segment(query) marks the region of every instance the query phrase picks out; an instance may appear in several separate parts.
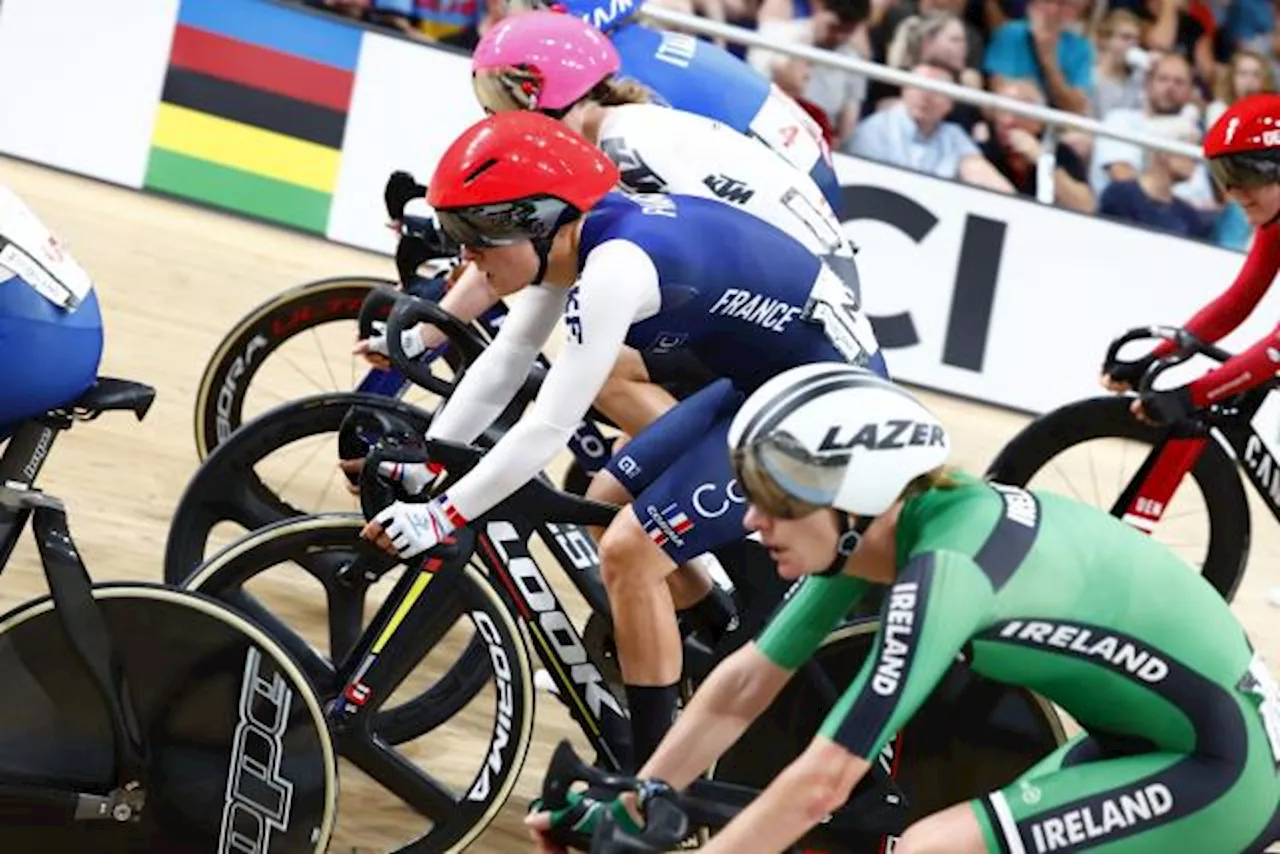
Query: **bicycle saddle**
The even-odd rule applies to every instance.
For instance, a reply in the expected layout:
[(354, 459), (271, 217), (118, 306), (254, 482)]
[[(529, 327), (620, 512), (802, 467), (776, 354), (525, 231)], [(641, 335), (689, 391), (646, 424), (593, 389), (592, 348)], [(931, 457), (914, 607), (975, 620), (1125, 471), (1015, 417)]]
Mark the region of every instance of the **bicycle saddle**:
[(78, 413), (86, 414), (89, 419), (95, 418), (104, 412), (109, 411), (132, 410), (139, 421), (145, 417), (156, 396), (156, 392), (153, 387), (140, 383), (108, 377), (99, 377), (94, 384), (72, 404), (71, 408)]

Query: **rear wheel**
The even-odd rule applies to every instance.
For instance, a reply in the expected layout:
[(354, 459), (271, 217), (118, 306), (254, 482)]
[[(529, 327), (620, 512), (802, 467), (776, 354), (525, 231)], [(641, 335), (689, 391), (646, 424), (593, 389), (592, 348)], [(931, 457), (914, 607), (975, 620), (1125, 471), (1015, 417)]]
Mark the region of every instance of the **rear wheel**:
[[(32, 816), (7, 816), (0, 828), (0, 849), (9, 854), (91, 851), (103, 854), (160, 854), (228, 850), (227, 831), (238, 834), (238, 848), (270, 854), (320, 854), (328, 849), (336, 813), (337, 777), (335, 754), (323, 712), (306, 677), (284, 651), (260, 629), (217, 602), (192, 593), (140, 584), (94, 586), (92, 594), (102, 611), (147, 743), (146, 803), (139, 822), (83, 821), (70, 824), (41, 824)], [(0, 674), (16, 701), (0, 705), (0, 775), (9, 780), (104, 793), (114, 785), (114, 737), (104, 705), (67, 640), (51, 599), (29, 601), (0, 619)], [(238, 787), (233, 782), (248, 776), (258, 785)]]
[[(533, 678), (522, 636), (491, 582), (475, 566), (467, 566), (447, 609), (437, 622), (443, 635), (364, 727), (340, 737), (344, 792), (359, 792), (361, 809), (344, 811), (334, 848), (428, 853), (462, 851), (492, 821), (515, 785), (531, 739), (533, 714)], [(258, 531), (213, 557), (188, 580), (189, 587), (245, 612), (298, 660), (327, 703), (342, 689), (340, 674), (356, 663), (334, 645), (363, 632), (404, 569), (392, 567), (375, 586), (341, 580), (339, 571), (361, 555), (374, 551), (357, 536), (365, 521), (358, 515), (334, 514), (291, 519)], [(388, 827), (421, 826), (423, 816), (432, 822), (427, 833), (414, 840), (386, 836)], [(333, 606), (334, 591), (345, 588), (354, 608)], [(334, 626), (335, 615), (356, 621), (352, 625)], [(480, 745), (469, 755), (467, 745)]]
[[(372, 368), (364, 359), (350, 353), (357, 336), (357, 320), (364, 298), (377, 287), (399, 287), (395, 281), (368, 277), (337, 277), (291, 287), (251, 310), (225, 335), (207, 364), (195, 397), (194, 426), (198, 457), (203, 460), (241, 426), (271, 408), (307, 395), (358, 390), (395, 398), (404, 393), (410, 401), (434, 409), (434, 397), (414, 387), (407, 387), (401, 375)], [(435, 372), (444, 386), (457, 368), (455, 355), (447, 349)]]
[[(1029, 690), (990, 683), (963, 668), (953, 667), (893, 744), (900, 746), (896, 755), (887, 758), (908, 801), (910, 822), (957, 803), (1005, 786), (1066, 740), (1060, 720), (1050, 705)], [(807, 748), (832, 705), (802, 670), (712, 770), (713, 779), (763, 788)], [(867, 619), (832, 632), (813, 659), (839, 691), (853, 682), (870, 650), (879, 624), (876, 619)], [(800, 842), (800, 846), (837, 854), (880, 854), (885, 840), (877, 835), (823, 832), (821, 826)]]
[[(1068, 404), (1033, 421), (1008, 443), (988, 469), (988, 477), (1010, 485), (1047, 488), (1110, 511), (1142, 465), (1165, 438), (1167, 431), (1140, 423), (1129, 412), (1129, 397), (1099, 397)], [(1152, 534), (1190, 564), (1201, 568), (1206, 579), (1227, 601), (1233, 597), (1245, 570), (1250, 544), (1250, 517), (1246, 495), (1234, 462), (1217, 442), (1210, 438), (1198, 460), (1173, 497)]]

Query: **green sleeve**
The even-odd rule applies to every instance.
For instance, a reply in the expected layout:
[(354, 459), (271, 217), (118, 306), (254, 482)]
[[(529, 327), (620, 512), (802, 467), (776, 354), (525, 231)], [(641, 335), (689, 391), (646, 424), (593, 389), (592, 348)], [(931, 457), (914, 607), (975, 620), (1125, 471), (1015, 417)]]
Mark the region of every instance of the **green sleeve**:
[(985, 625), (996, 596), (985, 574), (969, 557), (954, 552), (936, 551), (916, 555), (902, 568), (892, 588), (886, 594), (877, 635), (858, 676), (835, 705), (820, 729), (821, 735), (842, 745), (854, 755), (868, 759), (877, 755), (928, 698), (970, 638)]
[(773, 616), (756, 640), (757, 647), (773, 664), (788, 670), (796, 670), (808, 659), (832, 630), (873, 584), (869, 581), (842, 574), (834, 577), (811, 576), (805, 579)]

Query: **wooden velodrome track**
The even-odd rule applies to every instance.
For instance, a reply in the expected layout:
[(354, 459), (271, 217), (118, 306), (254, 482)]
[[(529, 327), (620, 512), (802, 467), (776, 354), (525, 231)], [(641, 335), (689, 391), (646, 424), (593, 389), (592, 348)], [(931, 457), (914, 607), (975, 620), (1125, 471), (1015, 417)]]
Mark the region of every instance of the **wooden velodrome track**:
[[(193, 399), (203, 367), (221, 336), (249, 309), (288, 285), (339, 274), (394, 276), (389, 259), (239, 219), (1, 158), (0, 181), (20, 194), (62, 239), (97, 282), (108, 331), (102, 373), (146, 382), (158, 388), (158, 399), (143, 424), (122, 413), (76, 428), (61, 438), (42, 477), (40, 486), (68, 502), (74, 536), (96, 580), (160, 580), (162, 553), (173, 507), (197, 464), (191, 425)], [(537, 789), (550, 747), (574, 730), (559, 703), (545, 696), (540, 697), (532, 750), (515, 793), (496, 821), (471, 849), (479, 853), (527, 850), (520, 818)], [(1271, 662), (1280, 659), (1280, 626), (1264, 598), (1267, 587), (1280, 583), (1276, 562), (1280, 533), (1256, 500), (1250, 569), (1233, 607)], [(369, 793), (369, 785), (347, 779), (345, 767), (339, 828), (331, 850), (344, 853), (384, 850), (380, 840), (404, 840), (414, 836), (411, 816)], [(935, 395), (924, 395), (957, 437), (957, 463), (980, 472), (1004, 442), (1027, 421), (1022, 416)], [(45, 589), (33, 547), (27, 537), (0, 584), (0, 603), (5, 609)], [(331, 461), (316, 464), (325, 477), (332, 473)], [(315, 391), (300, 383), (296, 395)], [(473, 742), (470, 755), (484, 748)]]

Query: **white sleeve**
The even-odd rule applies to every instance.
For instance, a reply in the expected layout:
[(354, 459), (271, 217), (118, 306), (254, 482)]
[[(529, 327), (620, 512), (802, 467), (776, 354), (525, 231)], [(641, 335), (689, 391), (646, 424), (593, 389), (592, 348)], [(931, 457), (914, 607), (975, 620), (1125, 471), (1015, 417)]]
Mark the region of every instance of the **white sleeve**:
[[(1107, 166), (1125, 162), (1141, 172), (1143, 160), (1142, 149), (1136, 145), (1109, 137), (1098, 136), (1095, 141), (1095, 145), (1093, 157), (1096, 168), (1100, 169), (1105, 178)], [(1103, 123), (1115, 129), (1130, 131), (1141, 130), (1141, 123), (1130, 117), (1131, 111), (1127, 109), (1111, 110), (1104, 119)], [(1107, 177), (1103, 185), (1111, 180)]]
[(527, 377), (530, 368), (558, 320), (563, 309), (566, 293), (563, 289), (538, 286), (527, 287), (505, 318), (494, 340), (467, 371), (442, 410), (432, 420), (427, 437), (470, 445), (490, 425), (510, 402)]
[(578, 331), (569, 333), (542, 386), (534, 404), (517, 425), (510, 429), (473, 470), (448, 491), (448, 500), (465, 519), (472, 519), (486, 512), (534, 478), (568, 442), (608, 378), (632, 323), (656, 314), (661, 304), (657, 270), (646, 253), (630, 242), (613, 239), (590, 251), (572, 298), (567, 311), (567, 326)]

